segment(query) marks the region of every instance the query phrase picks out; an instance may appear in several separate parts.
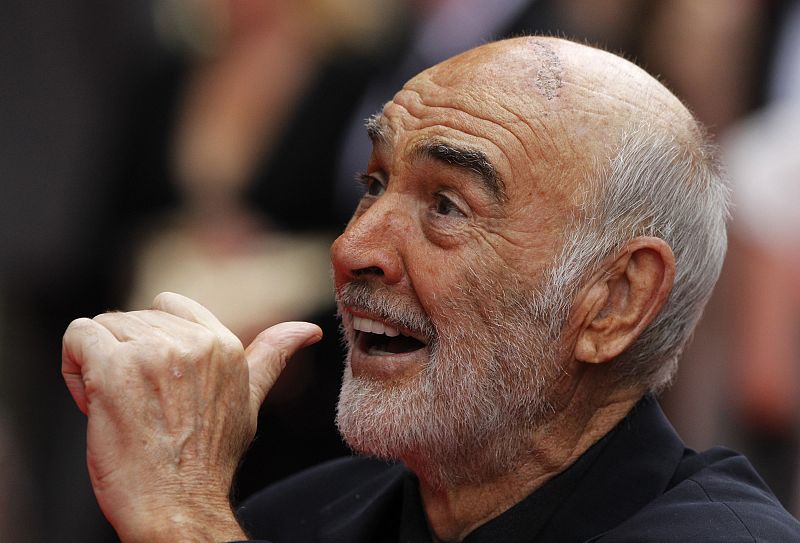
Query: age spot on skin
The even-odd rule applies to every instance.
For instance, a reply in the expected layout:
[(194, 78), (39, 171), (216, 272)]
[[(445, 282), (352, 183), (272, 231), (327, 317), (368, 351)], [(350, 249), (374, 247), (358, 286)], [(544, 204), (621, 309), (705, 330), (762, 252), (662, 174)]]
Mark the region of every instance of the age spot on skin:
[(531, 42), (535, 50), (535, 54), (540, 64), (534, 83), (538, 90), (545, 96), (548, 101), (558, 96), (558, 89), (562, 87), (563, 83), (562, 77), (563, 73), (563, 67), (559, 58), (552, 47), (545, 43), (538, 41)]

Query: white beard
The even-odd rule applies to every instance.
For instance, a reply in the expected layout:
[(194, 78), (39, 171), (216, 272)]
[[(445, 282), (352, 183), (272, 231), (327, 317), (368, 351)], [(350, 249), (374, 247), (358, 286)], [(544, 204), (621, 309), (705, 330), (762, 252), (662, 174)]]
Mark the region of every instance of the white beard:
[[(487, 284), (485, 271), (480, 278), (474, 273), (468, 274), (457, 297), (448, 302), (436, 324), (429, 363), (410, 381), (388, 384), (365, 377), (353, 377), (348, 357), (337, 413), (337, 425), (345, 441), (357, 452), (388, 459), (401, 459), (430, 485), (441, 486), (485, 481), (515, 469), (531, 445), (531, 433), (553, 410), (546, 390), (560, 370), (558, 340), (551, 332), (553, 319), (567, 318), (556, 313), (566, 304), (543, 304), (543, 295), (520, 296), (527, 291), (514, 277), (495, 277)], [(368, 283), (346, 285), (340, 292), (340, 301), (347, 303), (357, 298), (361, 306), (387, 317), (386, 310), (393, 305), (382, 286), (372, 289)], [(415, 322), (428, 316), (412, 315)], [(349, 288), (359, 293), (350, 297)], [(347, 338), (352, 350), (352, 338)]]

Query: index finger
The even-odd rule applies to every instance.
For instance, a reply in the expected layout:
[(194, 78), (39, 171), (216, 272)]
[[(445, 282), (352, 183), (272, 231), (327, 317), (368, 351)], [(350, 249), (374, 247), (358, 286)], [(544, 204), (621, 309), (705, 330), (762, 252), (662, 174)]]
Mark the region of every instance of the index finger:
[(180, 317), (184, 319), (204, 326), (219, 336), (228, 337), (235, 337), (233, 333), (218, 320), (214, 314), (202, 305), (194, 300), (185, 296), (176, 293), (168, 292), (162, 292), (155, 297), (153, 301), (152, 308), (158, 310)]

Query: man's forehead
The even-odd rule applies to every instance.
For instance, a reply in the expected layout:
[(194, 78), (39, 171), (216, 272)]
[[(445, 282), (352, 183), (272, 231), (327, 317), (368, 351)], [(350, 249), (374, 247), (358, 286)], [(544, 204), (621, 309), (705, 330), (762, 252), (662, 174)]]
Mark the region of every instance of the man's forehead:
[[(367, 132), (375, 145), (398, 155), (410, 156), (421, 141), (439, 136), (467, 151), (475, 150), (484, 156), (497, 172), (516, 188), (522, 182), (529, 188), (531, 181), (540, 189), (568, 195), (589, 172), (612, 157), (622, 130), (633, 119), (662, 119), (674, 110), (673, 97), (649, 76), (623, 59), (588, 47), (549, 38), (522, 38), (487, 45), (467, 52), (426, 70), (409, 81), (380, 112), (367, 121)], [(451, 157), (479, 167), (481, 162), (463, 154), (451, 153)], [(660, 98), (658, 112), (645, 106), (655, 97)], [(488, 168), (481, 173), (491, 174)]]
[[(534, 105), (528, 109), (505, 100), (506, 95), (483, 93), (475, 89), (437, 84), (429, 71), (414, 78), (385, 105), (382, 111), (367, 120), (366, 129), (374, 145), (383, 153), (390, 153), (396, 157), (420, 157), (449, 158), (448, 164), (467, 164), (480, 175), (493, 198), (499, 203), (517, 200), (515, 193), (530, 195), (531, 188), (565, 196), (572, 191), (570, 179), (582, 160), (574, 155), (574, 147), (569, 144), (562, 124), (551, 109), (538, 115)], [(429, 151), (451, 151), (446, 148), (432, 145), (443, 141), (459, 152), (433, 153)], [(415, 152), (424, 147), (425, 153)]]

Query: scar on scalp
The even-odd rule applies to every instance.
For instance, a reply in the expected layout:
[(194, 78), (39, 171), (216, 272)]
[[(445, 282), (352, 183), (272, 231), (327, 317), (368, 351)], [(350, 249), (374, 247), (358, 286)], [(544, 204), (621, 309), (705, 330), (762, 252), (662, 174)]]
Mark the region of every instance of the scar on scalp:
[(558, 96), (558, 89), (562, 87), (563, 83), (562, 77), (563, 73), (563, 68), (560, 60), (552, 47), (545, 43), (538, 41), (531, 42), (535, 50), (535, 55), (540, 64), (540, 67), (537, 72), (534, 83), (538, 90), (545, 96), (548, 101)]

